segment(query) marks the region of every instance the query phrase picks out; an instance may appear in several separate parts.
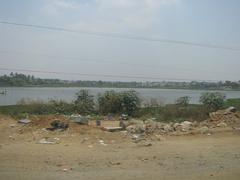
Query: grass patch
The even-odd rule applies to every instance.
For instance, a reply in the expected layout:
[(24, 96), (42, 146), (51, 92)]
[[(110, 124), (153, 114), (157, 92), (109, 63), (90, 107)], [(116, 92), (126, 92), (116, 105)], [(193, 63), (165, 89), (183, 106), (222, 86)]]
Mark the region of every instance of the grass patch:
[(204, 106), (200, 105), (190, 105), (183, 107), (182, 107), (175, 105), (165, 105), (167, 106), (159, 107), (150, 107), (142, 108), (140, 112), (140, 116), (144, 118), (156, 118), (156, 121), (167, 122), (181, 122), (186, 120), (193, 121), (200, 121), (204, 120), (208, 118), (208, 114), (209, 112)]

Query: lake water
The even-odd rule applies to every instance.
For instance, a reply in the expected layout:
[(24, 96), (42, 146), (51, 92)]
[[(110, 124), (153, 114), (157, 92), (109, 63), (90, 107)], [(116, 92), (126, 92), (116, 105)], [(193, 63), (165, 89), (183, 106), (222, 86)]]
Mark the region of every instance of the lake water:
[[(130, 89), (118, 88), (77, 88), (73, 87), (67, 88), (39, 88), (33, 87), (35, 88), (12, 87), (8, 87), (10, 88), (6, 88), (8, 94), (4, 95), (0, 95), (0, 105), (13, 105), (22, 99), (30, 99), (37, 100), (48, 101), (52, 99), (64, 100), (70, 103), (75, 97), (75, 93), (82, 89), (89, 89), (92, 95), (97, 95), (98, 93), (102, 93), (108, 90), (124, 91)], [(200, 96), (202, 92), (207, 92), (202, 90), (193, 90), (159, 89), (135, 89), (139, 94), (143, 101), (148, 101), (152, 98), (156, 98), (158, 102), (165, 104), (170, 103), (174, 103), (176, 99), (183, 96), (187, 96), (191, 97), (191, 103), (197, 104)], [(240, 91), (220, 91), (226, 94), (227, 98), (240, 98)], [(5, 88), (0, 88), (1, 93)]]

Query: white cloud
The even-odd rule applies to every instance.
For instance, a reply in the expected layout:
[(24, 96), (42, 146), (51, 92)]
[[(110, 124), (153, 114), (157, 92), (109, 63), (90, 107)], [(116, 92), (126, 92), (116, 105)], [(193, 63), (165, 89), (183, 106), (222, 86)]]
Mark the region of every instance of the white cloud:
[(99, 30), (98, 29), (108, 30), (119, 29), (122, 33), (123, 29), (127, 30), (131, 29), (136, 30), (136, 29), (143, 30), (150, 27), (156, 21), (158, 21), (158, 16), (162, 8), (174, 6), (179, 4), (183, 0), (46, 0), (48, 2), (44, 8), (44, 13), (48, 15), (52, 15), (55, 17), (60, 17), (61, 15), (74, 17), (79, 15), (79, 22), (74, 22), (69, 26), (79, 28), (84, 24), (85, 29)]
[(78, 9), (80, 4), (73, 0), (48, 0), (46, 5), (43, 8), (43, 12), (49, 15), (58, 15), (62, 12), (66, 10), (74, 10)]

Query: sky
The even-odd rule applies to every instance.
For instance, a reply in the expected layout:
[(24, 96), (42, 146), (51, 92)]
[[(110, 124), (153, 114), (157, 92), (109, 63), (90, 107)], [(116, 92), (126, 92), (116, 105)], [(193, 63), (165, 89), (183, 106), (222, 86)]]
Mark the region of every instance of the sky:
[[(0, 74), (8, 74), (11, 70), (1, 70), (1, 68), (15, 69), (24, 69), (37, 71), (58, 72), (65, 72), (61, 74), (29, 72), (22, 72), (44, 78), (54, 78), (74, 80), (148, 81), (173, 80), (204, 80), (208, 81), (225, 80), (240, 81), (240, 50), (231, 50), (192, 46), (184, 44), (136, 40), (103, 36), (97, 36), (78, 33), (65, 32), (9, 25), (0, 24)], [(240, 49), (240, 0), (234, 0), (150, 0), (34, 0), (0, 0), (0, 21), (57, 27), (80, 31), (122, 35), (127, 36), (136, 36), (192, 42)], [(101, 75), (111, 75), (114, 77), (107, 77)]]

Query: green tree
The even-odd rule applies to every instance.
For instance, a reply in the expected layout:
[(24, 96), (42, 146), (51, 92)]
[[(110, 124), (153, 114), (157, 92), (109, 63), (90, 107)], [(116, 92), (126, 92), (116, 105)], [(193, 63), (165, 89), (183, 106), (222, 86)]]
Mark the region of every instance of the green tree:
[(89, 92), (89, 90), (81, 89), (83, 90), (81, 90), (77, 93), (76, 94), (77, 97), (75, 101), (74, 100), (75, 110), (79, 113), (84, 114), (88, 114), (93, 112), (94, 110), (94, 104), (95, 106), (94, 100), (94, 96), (92, 96)]
[(125, 91), (120, 94), (121, 106), (122, 112), (132, 116), (133, 116), (134, 114), (135, 116), (138, 111), (140, 107), (140, 99), (138, 94), (136, 91), (130, 90), (132, 91)]
[(104, 114), (111, 113), (117, 113), (121, 112), (121, 101), (119, 93), (118, 93), (114, 91), (107, 91), (103, 94), (99, 94), (98, 96), (98, 100), (99, 112)]
[(202, 94), (199, 101), (211, 111), (215, 111), (219, 109), (224, 106), (224, 101), (226, 97), (224, 93), (216, 92), (205, 92), (207, 93), (202, 93)]

